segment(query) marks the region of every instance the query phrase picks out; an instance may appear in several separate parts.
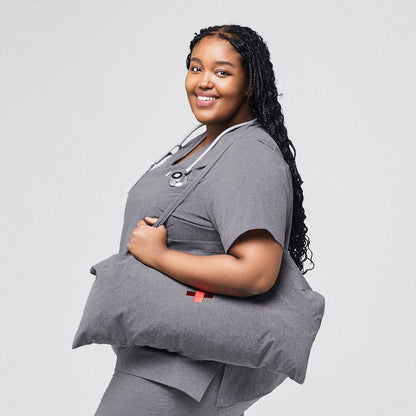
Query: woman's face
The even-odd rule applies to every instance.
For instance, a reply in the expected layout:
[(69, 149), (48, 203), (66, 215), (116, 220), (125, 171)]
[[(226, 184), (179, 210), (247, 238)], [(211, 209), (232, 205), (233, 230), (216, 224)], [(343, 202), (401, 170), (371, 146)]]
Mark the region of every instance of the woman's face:
[(192, 111), (199, 122), (206, 124), (208, 129), (213, 133), (218, 134), (232, 125), (248, 121), (253, 118), (247, 99), (247, 90), (248, 86), (246, 74), (241, 62), (241, 56), (228, 41), (214, 36), (206, 36), (195, 45), (191, 54), (190, 65), (185, 82), (185, 86)]

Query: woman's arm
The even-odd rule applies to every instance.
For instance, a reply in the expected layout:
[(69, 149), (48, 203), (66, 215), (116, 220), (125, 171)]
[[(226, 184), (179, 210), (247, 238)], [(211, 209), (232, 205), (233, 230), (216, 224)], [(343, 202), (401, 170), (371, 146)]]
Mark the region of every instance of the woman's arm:
[(146, 222), (154, 224), (158, 218), (145, 217), (146, 221), (140, 220), (130, 236), (127, 248), (137, 259), (150, 266), (183, 283), (204, 291), (232, 296), (247, 297), (260, 294), (269, 290), (274, 284), (279, 273), (282, 255), (282, 247), (266, 229), (255, 229), (245, 232), (236, 239), (229, 249), (227, 254), (215, 255), (196, 255), (169, 249), (166, 244), (167, 234), (166, 228), (162, 225), (158, 227), (150, 227)]
[(273, 286), (279, 273), (282, 255), (282, 247), (274, 239), (268, 231), (259, 229), (248, 231), (239, 237), (229, 249), (228, 254), (201, 256), (172, 250), (167, 247), (162, 250), (150, 266), (185, 284), (207, 292), (242, 297), (257, 295), (265, 292)]

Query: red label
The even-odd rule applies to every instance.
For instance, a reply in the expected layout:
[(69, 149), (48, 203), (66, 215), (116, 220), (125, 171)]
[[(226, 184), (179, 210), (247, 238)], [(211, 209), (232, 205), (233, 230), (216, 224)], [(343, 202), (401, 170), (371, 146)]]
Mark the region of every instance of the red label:
[(202, 303), (204, 298), (212, 298), (213, 296), (212, 294), (208, 294), (202, 291), (198, 290), (196, 292), (188, 291), (187, 291), (186, 295), (189, 296), (193, 296), (194, 298), (193, 302)]
[(204, 298), (205, 292), (201, 291), (197, 290), (199, 291), (196, 291), (194, 298), (194, 302), (197, 302), (202, 303)]

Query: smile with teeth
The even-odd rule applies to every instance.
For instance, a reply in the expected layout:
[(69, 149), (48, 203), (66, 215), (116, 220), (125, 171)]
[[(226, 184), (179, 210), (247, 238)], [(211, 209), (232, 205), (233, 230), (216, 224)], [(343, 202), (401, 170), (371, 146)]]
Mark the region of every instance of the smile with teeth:
[(217, 97), (200, 96), (199, 96), (197, 96), (198, 100), (203, 101), (213, 101), (217, 100)]

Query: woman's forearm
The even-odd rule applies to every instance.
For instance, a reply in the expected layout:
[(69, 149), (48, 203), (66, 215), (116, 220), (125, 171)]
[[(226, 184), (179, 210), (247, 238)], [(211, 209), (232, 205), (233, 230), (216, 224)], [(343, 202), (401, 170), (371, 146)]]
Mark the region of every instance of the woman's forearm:
[(255, 295), (260, 293), (253, 286), (254, 279), (252, 275), (252, 271), (244, 264), (244, 261), (228, 254), (201, 256), (173, 250), (166, 248), (158, 258), (153, 267), (167, 275), (187, 285), (194, 287), (203, 291), (231, 296), (246, 297)]

